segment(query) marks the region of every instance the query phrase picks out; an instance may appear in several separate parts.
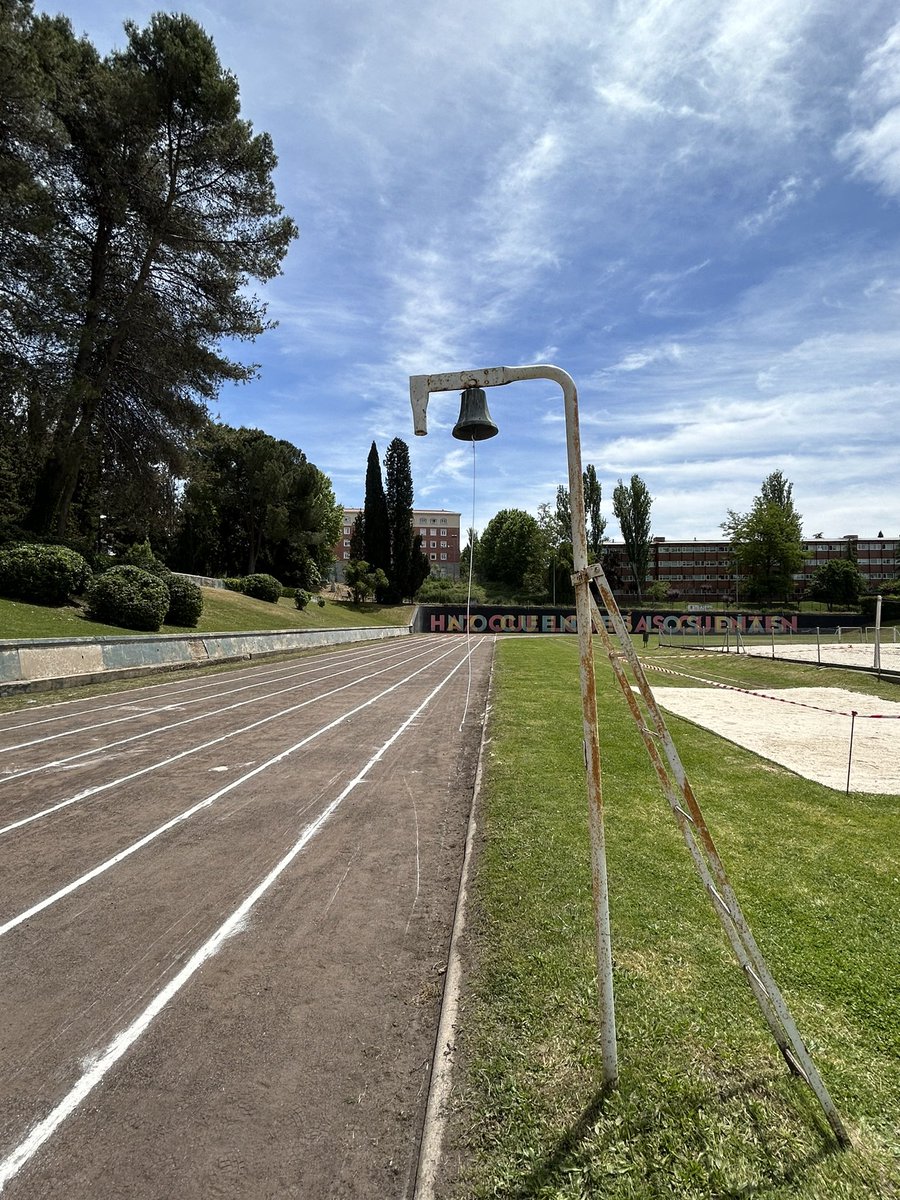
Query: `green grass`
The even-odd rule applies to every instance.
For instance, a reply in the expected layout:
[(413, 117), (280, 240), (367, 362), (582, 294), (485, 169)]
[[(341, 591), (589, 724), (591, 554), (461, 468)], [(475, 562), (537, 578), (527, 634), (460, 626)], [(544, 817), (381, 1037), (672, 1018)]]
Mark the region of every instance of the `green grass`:
[[(574, 639), (515, 639), (498, 644), (495, 702), (483, 800), (483, 840), (476, 873), (468, 951), (473, 966), (462, 1011), (462, 1077), (456, 1084), (450, 1137), (463, 1164), (454, 1195), (467, 1197), (606, 1197), (626, 1200), (801, 1197), (807, 1200), (897, 1196), (900, 1185), (897, 1124), (900, 1102), (897, 924), (900, 847), (897, 796), (843, 795), (797, 777), (687, 722), (671, 718), (669, 725), (747, 917), (854, 1140), (853, 1150), (838, 1153), (812, 1093), (788, 1073), (730, 954), (599, 646), (597, 660), (621, 1078), (617, 1091), (601, 1096), (577, 650)], [(897, 690), (863, 676), (747, 659), (693, 665), (672, 655), (670, 665), (709, 676), (707, 666), (741, 686), (845, 684), (896, 698)]]
[[(311, 605), (301, 612), (285, 597), (273, 604), (221, 589), (203, 588), (204, 609), (195, 631), (164, 625), (159, 633), (199, 632), (208, 633), (339, 627), (367, 625), (407, 625), (413, 609), (407, 606), (355, 605), (327, 600), (325, 606)], [(125, 636), (142, 636), (141, 632), (90, 621), (75, 607), (48, 607), (0, 598), (0, 639), (19, 640), (38, 638)]]

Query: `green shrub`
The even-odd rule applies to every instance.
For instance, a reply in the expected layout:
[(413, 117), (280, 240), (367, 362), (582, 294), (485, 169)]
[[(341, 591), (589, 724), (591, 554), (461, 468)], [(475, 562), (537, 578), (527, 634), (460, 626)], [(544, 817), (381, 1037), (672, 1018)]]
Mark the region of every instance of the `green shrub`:
[(258, 573), (246, 576), (241, 580), (242, 585), (241, 590), (244, 594), (265, 601), (276, 603), (281, 595), (282, 585), (275, 577), (264, 573)]
[(241, 593), (243, 592), (243, 577), (223, 577), (223, 583), (226, 589), (236, 592)]
[[(444, 578), (430, 577), (422, 583), (415, 596), (416, 601), (420, 603), (453, 604), (465, 604), (468, 597), (468, 581), (460, 581)], [(471, 595), (472, 603), (485, 603), (486, 596), (484, 588), (477, 584), (473, 584)]]
[(168, 569), (162, 561), (155, 556), (148, 538), (141, 543), (134, 543), (126, 549), (119, 559), (117, 565), (128, 565), (135, 566), (152, 574), (161, 575), (169, 575)]
[(177, 574), (166, 575), (165, 581), (169, 592), (169, 605), (165, 618), (165, 624), (192, 628), (196, 626), (203, 609), (203, 596), (200, 587), (191, 581)]
[[(881, 618), (883, 622), (891, 622), (900, 620), (900, 597), (887, 595), (882, 599)], [(870, 595), (862, 598), (860, 602), (860, 610), (863, 617), (869, 622), (874, 623), (876, 614), (877, 600), (877, 595)]]
[(91, 578), (91, 569), (81, 554), (65, 546), (37, 544), (19, 544), (0, 551), (0, 595), (47, 605), (62, 605), (73, 595), (83, 593)]
[(294, 602), (297, 609), (302, 611), (309, 603), (312, 598), (307, 591), (299, 588), (295, 590)]
[(282, 586), (281, 596), (288, 599), (295, 599), (298, 589), (293, 586)]
[(170, 604), (169, 588), (164, 580), (137, 567), (124, 565), (115, 567), (95, 578), (89, 589), (87, 598), (88, 616), (93, 620), (137, 630), (157, 631), (162, 623)]

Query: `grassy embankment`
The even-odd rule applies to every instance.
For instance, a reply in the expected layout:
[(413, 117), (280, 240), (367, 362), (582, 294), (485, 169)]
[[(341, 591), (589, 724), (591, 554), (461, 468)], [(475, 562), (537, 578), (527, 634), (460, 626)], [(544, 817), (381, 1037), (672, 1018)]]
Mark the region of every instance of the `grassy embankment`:
[[(204, 608), (196, 630), (164, 625), (159, 633), (199, 632), (205, 633), (327, 628), (364, 625), (407, 625), (413, 610), (411, 606), (355, 605), (327, 600), (324, 607), (312, 604), (302, 611), (297, 611), (293, 600), (282, 598), (275, 604), (253, 599), (242, 594), (221, 589), (203, 588)], [(19, 639), (65, 637), (140, 636), (140, 632), (89, 621), (80, 609), (69, 606), (54, 608), (0, 598), (0, 639)]]
[[(561, 638), (507, 641), (498, 645), (495, 706), (486, 769), (482, 831), (469, 940), (472, 970), (463, 1003), (462, 1078), (456, 1081), (451, 1135), (465, 1162), (454, 1193), (459, 1196), (709, 1200), (740, 1197), (833, 1200), (900, 1195), (900, 1002), (897, 971), (900, 850), (897, 796), (844, 795), (803, 779), (682, 720), (667, 720), (746, 914), (854, 1140), (852, 1151), (838, 1152), (812, 1093), (787, 1072), (708, 904), (607, 663), (597, 655), (621, 1080), (617, 1092), (601, 1096), (591, 905), (576, 643)], [(897, 699), (897, 687), (864, 676), (744, 658), (696, 664), (653, 650), (661, 664), (747, 686), (843, 686)]]

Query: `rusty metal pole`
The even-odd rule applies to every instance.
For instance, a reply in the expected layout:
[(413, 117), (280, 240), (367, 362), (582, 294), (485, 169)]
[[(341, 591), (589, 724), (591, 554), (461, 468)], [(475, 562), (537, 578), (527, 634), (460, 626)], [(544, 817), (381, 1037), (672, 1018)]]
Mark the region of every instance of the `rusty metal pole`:
[(588, 565), (577, 393), (574, 380), (562, 369), (547, 363), (509, 368), (499, 367), (409, 377), (415, 433), (420, 436), (427, 434), (426, 411), (430, 392), (463, 390), (468, 387), (492, 387), (530, 379), (552, 380), (561, 387), (564, 397), (577, 621), (580, 657), (580, 678), (583, 718), (583, 738), (587, 783), (600, 1021), (603, 1087), (612, 1089), (618, 1081), (618, 1072), (606, 855), (603, 811), (589, 578), (585, 572)]

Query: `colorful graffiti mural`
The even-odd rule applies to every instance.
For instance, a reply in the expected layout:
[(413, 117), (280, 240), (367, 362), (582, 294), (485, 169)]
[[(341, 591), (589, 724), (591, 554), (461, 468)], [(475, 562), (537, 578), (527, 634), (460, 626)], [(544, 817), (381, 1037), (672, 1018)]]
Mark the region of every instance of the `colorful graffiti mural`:
[[(419, 611), (417, 628), (419, 632), (444, 633), (506, 633), (577, 634), (577, 619), (574, 610), (540, 610), (512, 607), (473, 606), (467, 619), (466, 609), (447, 606), (422, 606)], [(622, 614), (627, 630), (632, 633), (703, 633), (722, 634), (734, 631), (749, 635), (789, 635), (810, 624), (798, 614), (781, 614), (689, 612), (666, 612), (626, 611)], [(612, 628), (611, 618), (603, 616), (608, 629)]]

